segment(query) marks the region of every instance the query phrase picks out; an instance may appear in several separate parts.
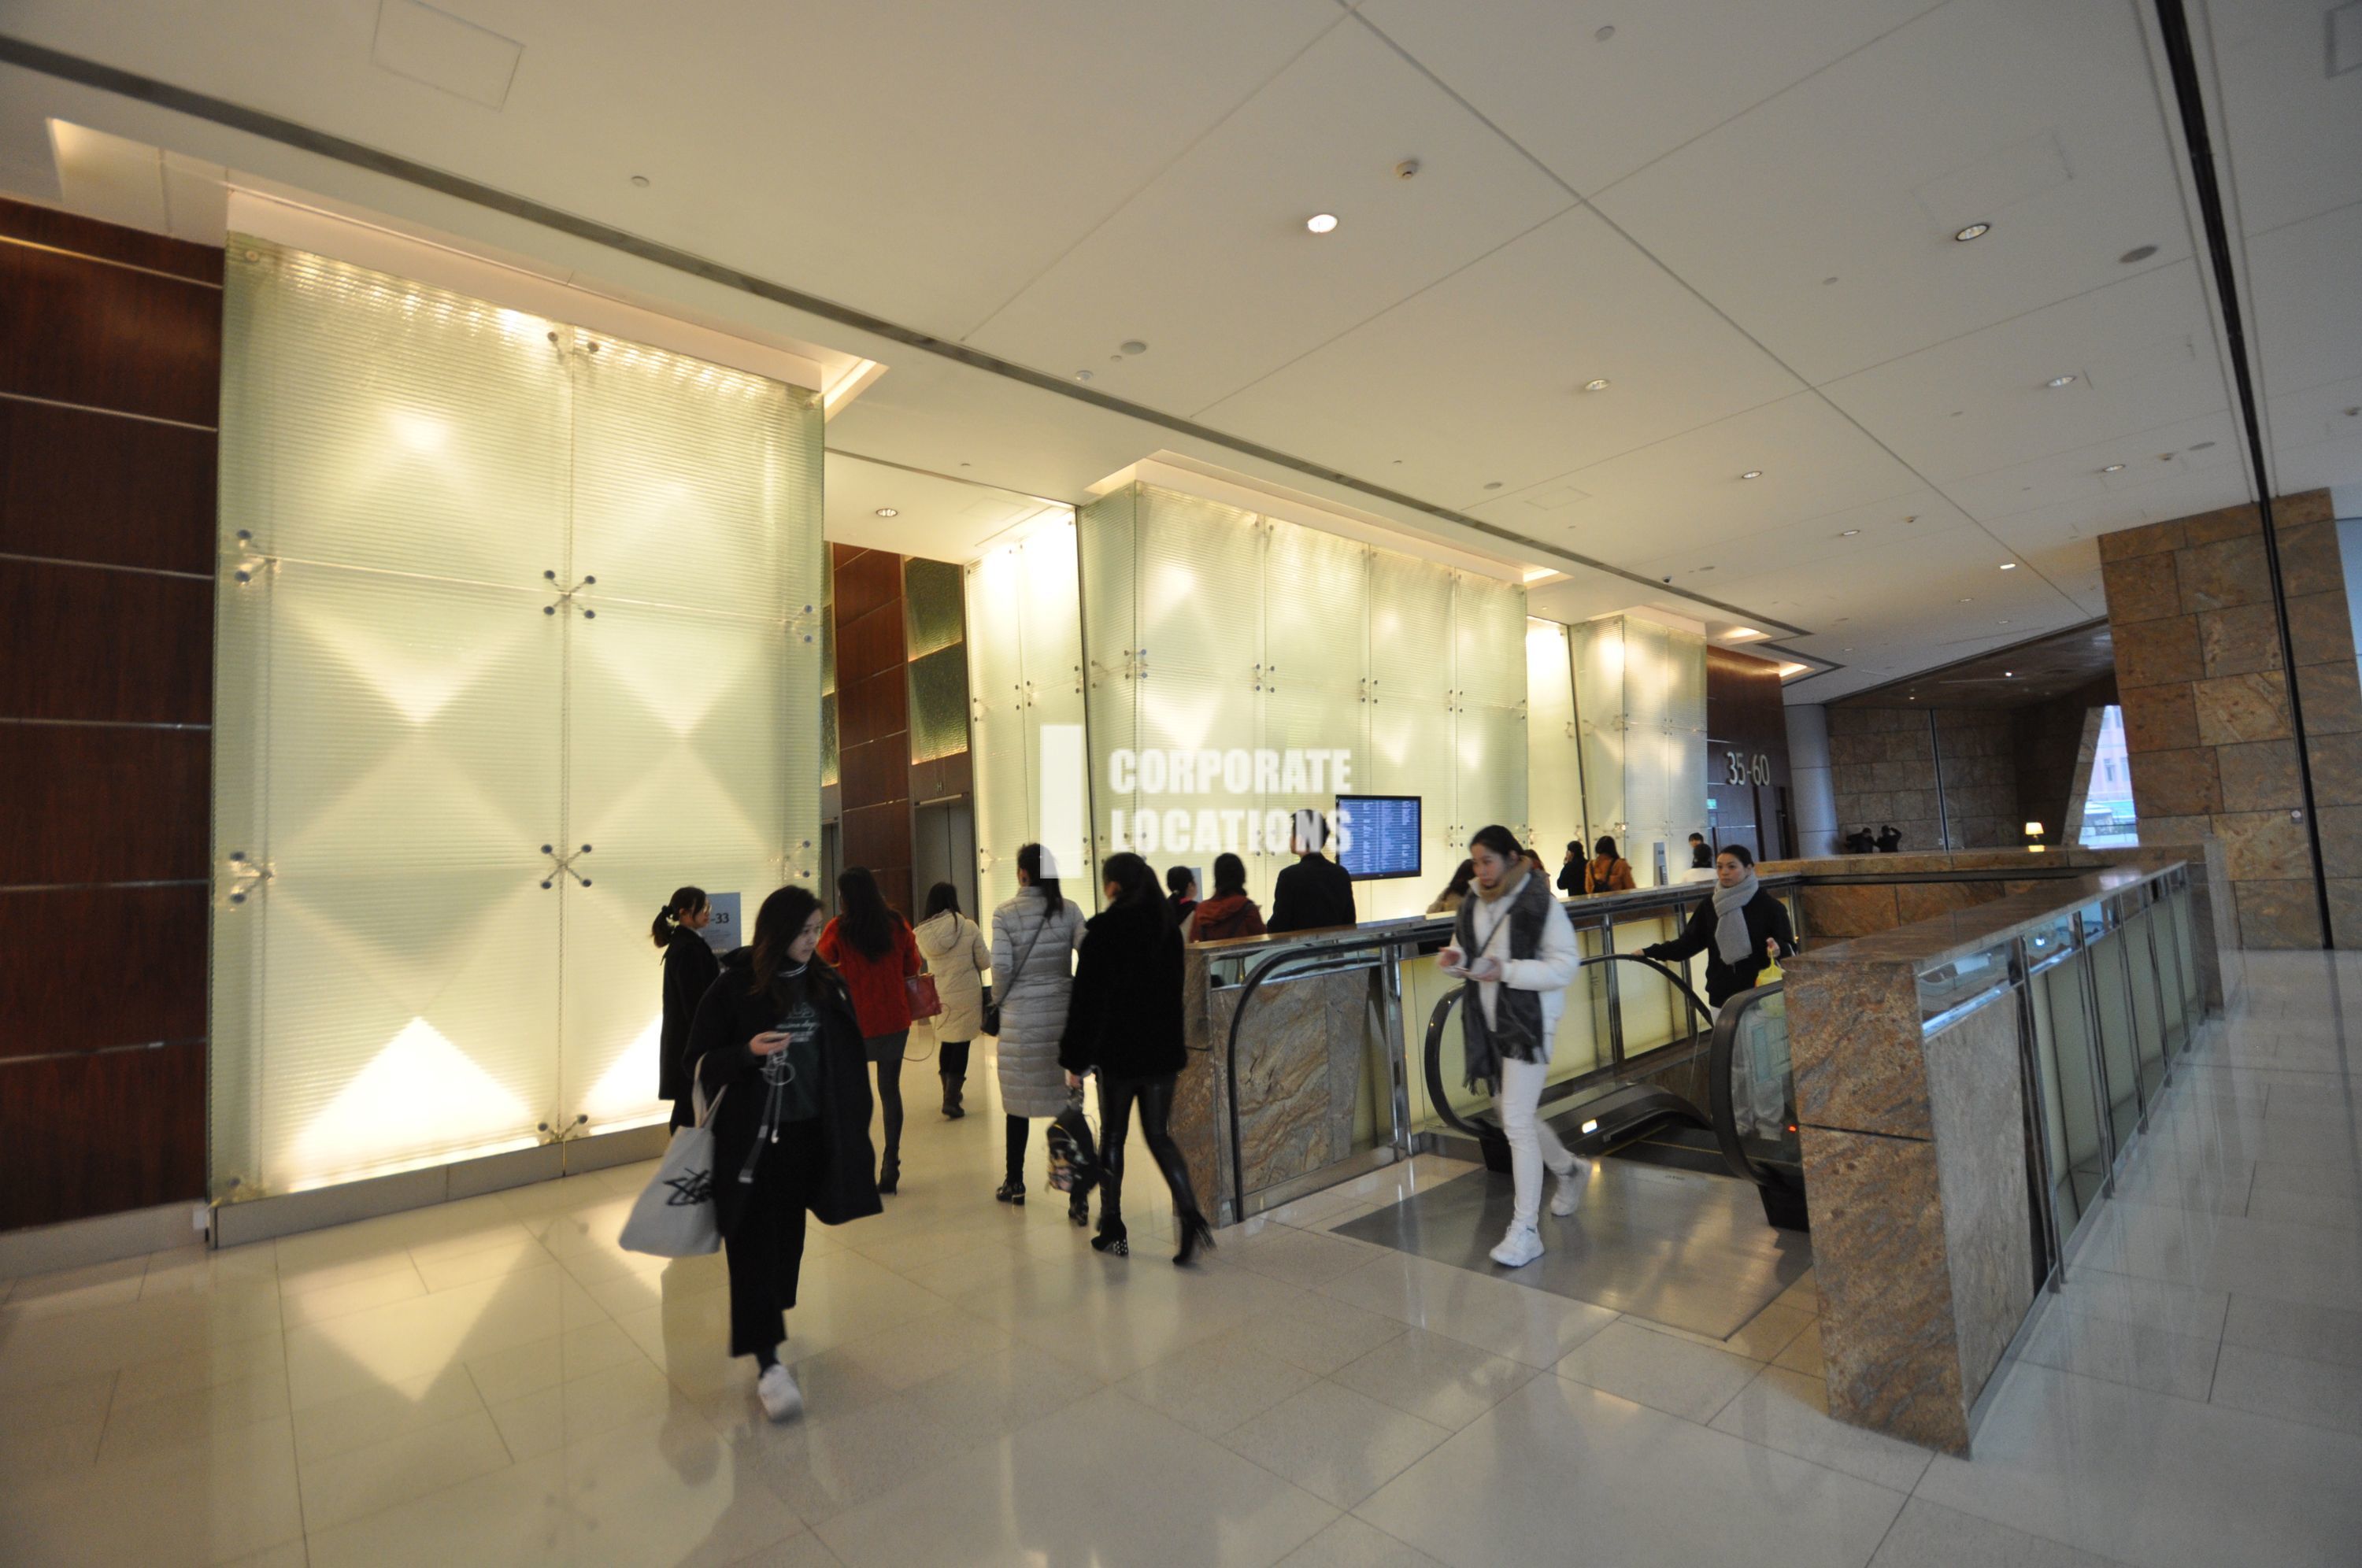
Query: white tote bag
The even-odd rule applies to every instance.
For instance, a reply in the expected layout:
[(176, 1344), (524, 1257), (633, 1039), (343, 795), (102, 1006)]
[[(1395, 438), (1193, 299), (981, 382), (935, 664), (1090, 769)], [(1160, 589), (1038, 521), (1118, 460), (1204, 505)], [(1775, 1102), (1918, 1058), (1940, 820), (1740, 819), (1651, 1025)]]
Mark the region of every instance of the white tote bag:
[(657, 1173), (638, 1198), (620, 1234), (619, 1244), (625, 1250), (672, 1259), (713, 1253), (721, 1245), (714, 1187), (715, 1141), (709, 1123), (723, 1097), (717, 1094), (712, 1105), (703, 1107), (696, 1123), (676, 1131)]

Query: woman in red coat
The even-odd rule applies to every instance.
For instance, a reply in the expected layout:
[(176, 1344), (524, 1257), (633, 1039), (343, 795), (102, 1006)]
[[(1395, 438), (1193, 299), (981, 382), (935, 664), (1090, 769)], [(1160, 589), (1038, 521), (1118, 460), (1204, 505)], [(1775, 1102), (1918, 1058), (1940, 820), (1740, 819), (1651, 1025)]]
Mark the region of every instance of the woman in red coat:
[(877, 1190), (882, 1195), (895, 1195), (899, 1185), (899, 1146), (904, 1110), (899, 1076), (911, 1021), (904, 978), (921, 972), (921, 957), (909, 923), (887, 906), (870, 871), (858, 867), (846, 869), (837, 879), (840, 912), (824, 929), (816, 952), (839, 972), (850, 991), (868, 1061), (876, 1065), (877, 1097), (883, 1114), (884, 1149)]

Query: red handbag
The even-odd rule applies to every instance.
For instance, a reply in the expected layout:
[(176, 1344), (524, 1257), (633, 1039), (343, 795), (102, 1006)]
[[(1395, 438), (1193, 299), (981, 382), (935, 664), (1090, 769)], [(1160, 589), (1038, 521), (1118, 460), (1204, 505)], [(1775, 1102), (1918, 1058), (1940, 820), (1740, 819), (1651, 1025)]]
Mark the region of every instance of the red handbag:
[(927, 1019), (940, 1015), (944, 1010), (934, 978), (931, 974), (922, 973), (904, 977), (909, 1013), (913, 1021)]

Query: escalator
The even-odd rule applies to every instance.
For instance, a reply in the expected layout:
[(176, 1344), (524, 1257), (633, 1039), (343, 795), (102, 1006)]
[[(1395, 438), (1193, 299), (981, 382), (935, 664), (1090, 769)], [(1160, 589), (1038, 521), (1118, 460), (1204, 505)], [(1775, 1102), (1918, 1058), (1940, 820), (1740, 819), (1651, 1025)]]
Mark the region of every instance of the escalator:
[[(1777, 982), (1739, 994), (1716, 1016), (1676, 970), (1635, 954), (1588, 956), (1581, 966), (1631, 965), (1673, 989), (1686, 1032), (1640, 1055), (1545, 1088), (1541, 1111), (1569, 1147), (1587, 1153), (1628, 1154), (1655, 1163), (1719, 1171), (1755, 1185), (1768, 1222), (1785, 1231), (1808, 1230), (1782, 985)], [(1451, 1011), (1464, 992), (1456, 988), (1438, 1000), (1425, 1032), (1424, 1071), (1429, 1099), (1449, 1126), (1476, 1144), (1488, 1169), (1508, 1170), (1508, 1146), (1492, 1105), (1457, 1105), (1445, 1079), (1444, 1055)], [(1617, 974), (1641, 978), (1629, 967)]]

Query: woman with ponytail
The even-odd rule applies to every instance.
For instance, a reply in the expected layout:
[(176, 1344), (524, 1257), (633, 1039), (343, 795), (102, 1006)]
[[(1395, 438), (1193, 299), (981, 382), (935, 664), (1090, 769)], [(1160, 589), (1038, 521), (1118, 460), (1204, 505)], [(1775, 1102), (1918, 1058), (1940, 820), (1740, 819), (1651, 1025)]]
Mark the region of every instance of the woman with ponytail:
[(720, 972), (719, 960), (701, 933), (712, 919), (707, 893), (695, 886), (685, 886), (677, 889), (655, 917), (651, 931), (655, 944), (663, 952), (662, 1012), (659, 1043), (659, 1097), (674, 1102), (670, 1126), (676, 1130), (694, 1121), (690, 1091), (694, 1063), (687, 1057), (687, 1043), (698, 1006)]

